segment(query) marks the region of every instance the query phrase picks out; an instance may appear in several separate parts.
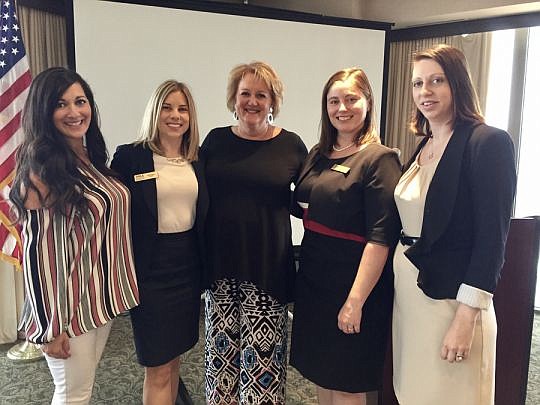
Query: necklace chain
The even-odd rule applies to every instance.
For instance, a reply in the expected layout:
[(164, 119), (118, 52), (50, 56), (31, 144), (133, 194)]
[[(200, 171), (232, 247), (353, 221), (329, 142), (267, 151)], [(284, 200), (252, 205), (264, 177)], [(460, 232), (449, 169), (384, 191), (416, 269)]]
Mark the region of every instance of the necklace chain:
[(340, 148), (338, 146), (337, 148), (335, 144), (332, 145), (332, 149), (337, 152), (340, 152), (345, 150), (353, 146), (357, 142), (353, 141), (353, 142), (345, 146)]
[[(256, 138), (261, 140), (265, 140), (269, 139), (273, 137), (273, 127), (270, 125), (266, 125), (266, 129), (260, 134), (253, 135), (250, 133), (244, 133), (246, 132), (241, 130), (240, 126), (236, 126), (236, 131), (238, 136), (245, 139), (249, 139)], [(270, 135), (269, 133), (270, 130)]]
[(180, 156), (181, 157), (174, 157), (172, 158), (166, 157), (166, 160), (171, 163), (178, 164), (180, 164), (184, 162), (185, 160), (184, 158)]

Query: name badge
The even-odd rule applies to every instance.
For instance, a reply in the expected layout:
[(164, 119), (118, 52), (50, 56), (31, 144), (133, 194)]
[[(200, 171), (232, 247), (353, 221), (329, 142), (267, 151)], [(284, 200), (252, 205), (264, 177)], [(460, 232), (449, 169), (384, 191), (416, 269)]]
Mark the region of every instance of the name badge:
[(334, 164), (331, 169), (332, 170), (345, 174), (346, 174), (350, 171), (350, 167), (345, 166), (337, 164)]
[(134, 181), (137, 182), (158, 178), (158, 174), (156, 171), (152, 171), (152, 172), (143, 173), (134, 175)]

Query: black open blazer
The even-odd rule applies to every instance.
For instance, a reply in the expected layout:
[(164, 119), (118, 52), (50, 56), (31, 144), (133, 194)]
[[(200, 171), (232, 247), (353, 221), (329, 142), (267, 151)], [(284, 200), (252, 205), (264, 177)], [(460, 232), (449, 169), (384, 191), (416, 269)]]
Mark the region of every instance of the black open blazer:
[[(482, 124), (461, 123), (457, 124), (438, 165), (428, 190), (424, 210), (422, 231), (419, 240), (404, 253), (419, 270), (418, 285), (426, 295), (435, 299), (456, 298), (459, 286), (463, 283), (491, 293), (495, 290), (504, 261), (505, 246), (516, 186), (516, 175), (514, 149), (511, 139), (505, 131)], [(422, 141), (404, 170), (410, 166), (426, 142), (427, 138)]]
[[(111, 168), (120, 175), (122, 181), (129, 189), (131, 193), (131, 209), (132, 237), (137, 275), (142, 276), (147, 272), (152, 260), (154, 249), (154, 245), (157, 239), (158, 227), (157, 196), (155, 179), (134, 182), (134, 175), (152, 172), (155, 170), (153, 160), (152, 151), (141, 144), (127, 144), (118, 146), (111, 163)], [(203, 267), (201, 277), (201, 289), (205, 286), (206, 270), (204, 233), (204, 224), (208, 207), (208, 195), (203, 170), (203, 165), (198, 161), (193, 161), (192, 165), (198, 182), (198, 194), (196, 212), (195, 228), (197, 232), (200, 257)]]

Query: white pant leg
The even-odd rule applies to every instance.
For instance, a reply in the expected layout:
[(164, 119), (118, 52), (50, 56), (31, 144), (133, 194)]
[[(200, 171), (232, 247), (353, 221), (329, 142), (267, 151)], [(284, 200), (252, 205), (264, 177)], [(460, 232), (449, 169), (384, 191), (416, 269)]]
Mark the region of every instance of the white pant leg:
[(86, 405), (90, 402), (95, 376), (95, 372), (109, 335), (112, 324), (110, 320), (106, 325), (69, 339), (70, 349), (71, 356), (67, 359), (58, 359), (45, 355), (55, 386), (55, 390), (51, 405)]

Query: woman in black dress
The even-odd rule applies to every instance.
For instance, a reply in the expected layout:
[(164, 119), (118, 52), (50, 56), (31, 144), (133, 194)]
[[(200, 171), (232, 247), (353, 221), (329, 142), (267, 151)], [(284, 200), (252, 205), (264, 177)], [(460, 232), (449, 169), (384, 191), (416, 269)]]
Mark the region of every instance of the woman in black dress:
[(202, 229), (208, 200), (204, 180), (198, 160), (198, 128), (193, 98), (185, 84), (172, 80), (167, 80), (156, 89), (148, 102), (141, 128), (141, 140), (132, 144), (119, 146), (110, 165), (119, 174), (132, 193), (132, 232), (137, 276), (140, 288), (140, 306), (131, 312), (131, 317), (137, 355), (140, 364), (146, 367), (143, 391), (143, 404), (173, 404), (177, 395), (179, 379), (179, 356), (195, 345), (198, 339), (202, 266), (201, 267)]
[(307, 152), (305, 145), (297, 134), (274, 125), (273, 119), (279, 112), (282, 99), (282, 83), (273, 68), (262, 62), (238, 65), (230, 72), (227, 94), (227, 104), (237, 121), (236, 125), (212, 129), (200, 149), (205, 163), (210, 201), (207, 225), (209, 273), (211, 285), (206, 294), (206, 396), (208, 404), (284, 404), (287, 361), (287, 304), (292, 297), (295, 272), (289, 211), (291, 194), (290, 187), (295, 180)]
[(305, 234), (302, 243), (292, 335), (291, 364), (316, 385), (320, 404), (366, 404), (366, 392), (380, 388), (392, 303), (392, 280), (387, 258), (398, 237), (399, 223), (393, 198), (393, 191), (400, 175), (400, 165), (397, 153), (381, 145), (375, 126), (373, 94), (365, 72), (356, 68), (342, 70), (331, 76), (323, 89), (320, 143), (313, 148), (305, 162), (295, 189), (295, 200), (303, 210)]

